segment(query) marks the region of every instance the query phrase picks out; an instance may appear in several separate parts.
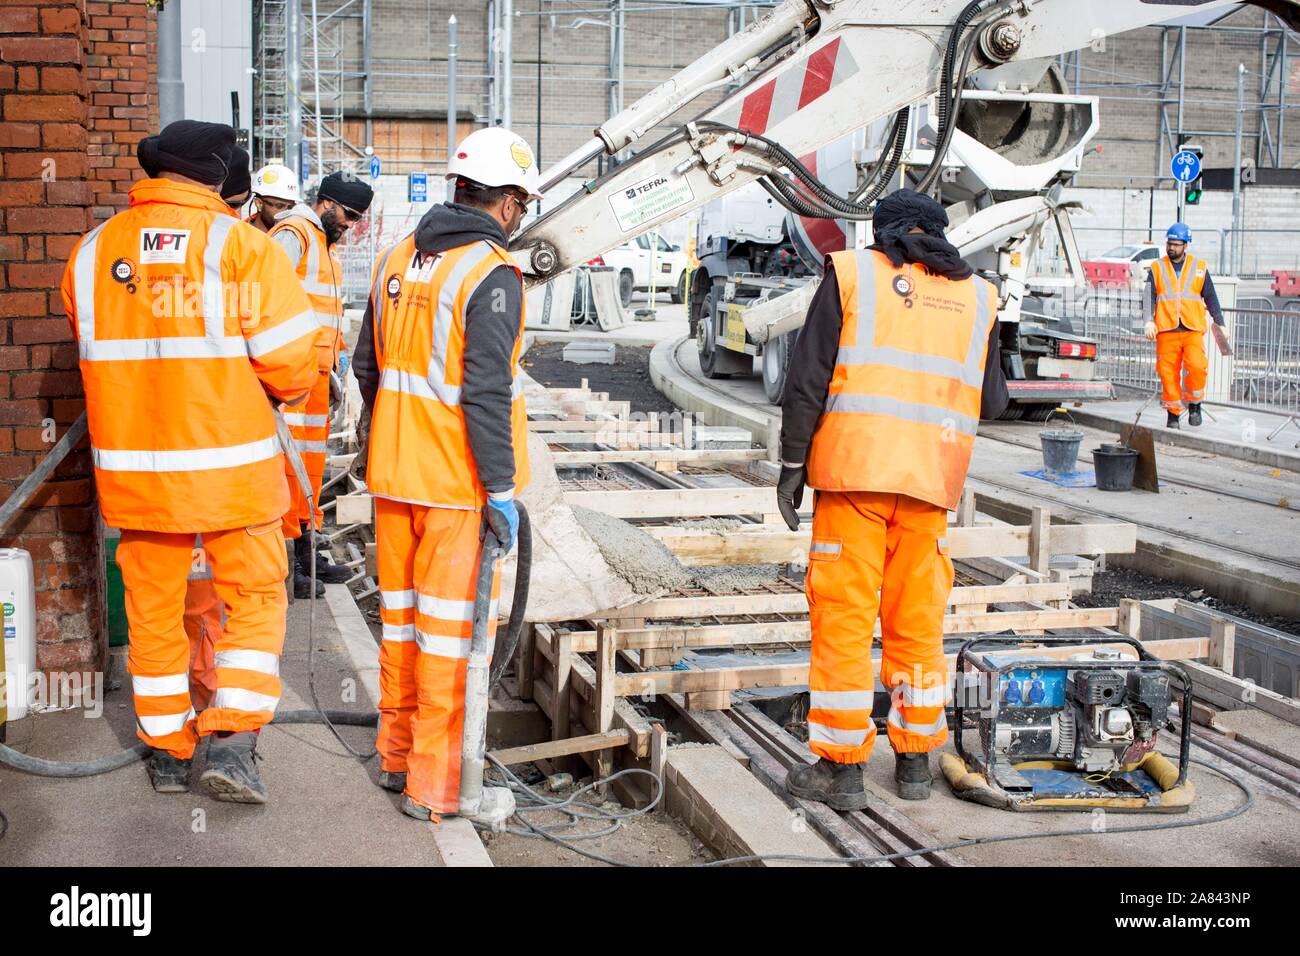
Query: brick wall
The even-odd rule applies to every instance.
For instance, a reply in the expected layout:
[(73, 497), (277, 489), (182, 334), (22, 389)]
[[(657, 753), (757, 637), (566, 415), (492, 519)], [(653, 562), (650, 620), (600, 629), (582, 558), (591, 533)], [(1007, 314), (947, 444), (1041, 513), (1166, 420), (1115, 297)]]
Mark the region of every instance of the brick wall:
[[(58, 290), (68, 255), (79, 235), (126, 203), (125, 182), (134, 175), (134, 143), (156, 119), (155, 73), (152, 56), (153, 19), (145, 3), (0, 2), (0, 460), (0, 498), (7, 498), (84, 408), (77, 358)], [(101, 668), (106, 640), (99, 531), (88, 449), (83, 441), (0, 536), (0, 546), (26, 548), (32, 555), (36, 571), (38, 664), (45, 671)]]

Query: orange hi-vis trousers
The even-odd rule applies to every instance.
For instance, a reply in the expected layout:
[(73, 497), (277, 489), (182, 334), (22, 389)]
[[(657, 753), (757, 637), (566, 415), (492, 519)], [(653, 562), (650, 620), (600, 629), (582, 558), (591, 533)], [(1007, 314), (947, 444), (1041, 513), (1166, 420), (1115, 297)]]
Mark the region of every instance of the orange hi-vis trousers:
[[(295, 406), (287, 406), (282, 413), (302, 460), (313, 490), (313, 499), (316, 503), (314, 527), (318, 529), (322, 526), (323, 515), (319, 507), (321, 490), (328, 452), (330, 387), (329, 370), (319, 372), (316, 382), (305, 401)], [(302, 535), (302, 526), (312, 523), (312, 512), (286, 455), (285, 469), (290, 495), (290, 506), (283, 519), (284, 537), (295, 539)]]
[(189, 680), (191, 703), (197, 713), (210, 706), (216, 691), (215, 650), (224, 628), (224, 606), (215, 588), (210, 563), (206, 563), (200, 571), (192, 571), (187, 582), (183, 625), (190, 645)]
[(1181, 329), (1159, 332), (1156, 343), (1158, 372), (1162, 387), (1162, 404), (1168, 411), (1181, 414), (1184, 403), (1198, 403), (1202, 401), (1206, 388), (1208, 365), (1204, 332)]
[(211, 566), (215, 593), (227, 610), (226, 625), (214, 644), (215, 691), (210, 705), (196, 717), (190, 690), (190, 662), (196, 650), (184, 626), (188, 587), (187, 578), (196, 561), (195, 534), (122, 530), (117, 554), (124, 581), (129, 631), (128, 667), (132, 680), (140, 740), (183, 759), (191, 757), (200, 736), (222, 731), (256, 730), (271, 721), (280, 696), (279, 660), (284, 640), (287, 602), (284, 586), (287, 564), (283, 537), (278, 518), (260, 526), (202, 533), (202, 550)]
[(882, 661), (881, 680), (892, 696), (886, 725), (891, 746), (898, 753), (929, 752), (946, 741), (947, 666), (942, 644), (943, 619), (953, 580), (953, 567), (946, 550), (946, 509), (901, 494), (817, 491), (806, 585), (812, 636), (810, 675), (809, 746), (817, 755), (842, 764), (867, 761), (877, 734), (871, 717), (875, 683), (871, 650), (878, 616), (881, 624)]
[[(458, 813), (466, 676), (481, 543), (482, 514), (478, 511), (422, 506), (375, 497), (376, 533), (382, 628), (380, 659), (380, 722), (377, 743), (383, 771), (407, 772), (406, 796), (437, 814)], [(494, 637), (501, 570), (498, 564), (493, 583), (488, 634)]]

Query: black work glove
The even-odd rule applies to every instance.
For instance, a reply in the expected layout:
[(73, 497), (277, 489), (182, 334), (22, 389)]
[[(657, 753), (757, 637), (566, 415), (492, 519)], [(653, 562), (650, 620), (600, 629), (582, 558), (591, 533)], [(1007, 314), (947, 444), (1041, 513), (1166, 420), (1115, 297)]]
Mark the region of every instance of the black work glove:
[(782, 463), (777, 489), (777, 497), (779, 510), (791, 531), (797, 531), (800, 526), (800, 520), (797, 512), (802, 502), (807, 470), (804, 465), (792, 466)]

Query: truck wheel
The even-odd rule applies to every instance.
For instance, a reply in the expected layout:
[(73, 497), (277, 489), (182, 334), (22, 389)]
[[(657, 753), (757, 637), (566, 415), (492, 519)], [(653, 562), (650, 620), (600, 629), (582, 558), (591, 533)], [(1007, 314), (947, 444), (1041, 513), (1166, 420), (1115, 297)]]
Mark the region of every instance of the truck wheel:
[(771, 404), (778, 405), (782, 402), (785, 384), (787, 379), (791, 356), (798, 333), (797, 329), (768, 341), (764, 347), (761, 360), (763, 384), (766, 397)]
[(998, 416), (998, 420), (1007, 421), (1021, 420), (1024, 416), (1025, 412), (1025, 405), (1013, 401), (1008, 403), (1006, 409)]
[(1028, 421), (1037, 422), (1046, 422), (1058, 405), (1054, 403), (1036, 403), (1025, 406), (1024, 419)]
[(707, 378), (717, 379), (730, 378), (730, 373), (718, 372), (719, 349), (716, 343), (716, 327), (717, 319), (714, 305), (717, 300), (715, 292), (711, 291), (705, 297), (702, 303), (701, 312), (697, 327), (696, 341), (701, 370)]
[(671, 292), (671, 302), (674, 304), (681, 304), (685, 302), (686, 294), (686, 272), (684, 269), (676, 285)]
[(634, 283), (633, 273), (629, 270), (623, 270), (619, 276), (619, 294), (621, 303), (624, 308), (630, 306)]

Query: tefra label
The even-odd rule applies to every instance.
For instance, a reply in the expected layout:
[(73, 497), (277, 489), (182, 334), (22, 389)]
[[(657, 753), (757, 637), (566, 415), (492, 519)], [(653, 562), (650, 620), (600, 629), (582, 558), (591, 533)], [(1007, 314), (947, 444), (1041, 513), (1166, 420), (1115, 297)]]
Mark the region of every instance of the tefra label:
[(620, 229), (623, 233), (631, 232), (648, 222), (692, 202), (695, 196), (686, 177), (660, 174), (622, 188), (607, 198)]

